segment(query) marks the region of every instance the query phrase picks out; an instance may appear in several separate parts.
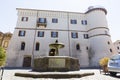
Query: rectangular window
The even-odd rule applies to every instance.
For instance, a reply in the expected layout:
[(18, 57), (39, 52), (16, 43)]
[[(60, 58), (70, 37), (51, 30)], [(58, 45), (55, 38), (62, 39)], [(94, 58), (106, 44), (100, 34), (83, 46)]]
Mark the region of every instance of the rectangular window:
[(76, 32), (72, 32), (71, 35), (72, 38), (78, 38), (78, 33)]
[(58, 32), (51, 32), (51, 37), (55, 38), (58, 37)]
[(39, 18), (38, 22), (41, 23), (46, 23), (46, 18)]
[(27, 32), (23, 31), (19, 31), (18, 37), (19, 36), (25, 36), (25, 33)]
[(71, 20), (71, 24), (77, 24), (77, 20)]
[(52, 21), (52, 23), (58, 23), (58, 19), (57, 18), (53, 18)]
[(44, 37), (44, 32), (42, 31), (38, 31), (38, 32), (37, 36), (40, 37)]
[(6, 41), (5, 40), (4, 45), (3, 47), (7, 48), (8, 46), (8, 41)]
[(22, 16), (21, 21), (28, 21), (28, 17), (23, 17)]
[(89, 37), (89, 35), (88, 34), (84, 34), (84, 39), (88, 39)]
[(81, 21), (82, 25), (87, 25), (87, 20), (83, 20)]

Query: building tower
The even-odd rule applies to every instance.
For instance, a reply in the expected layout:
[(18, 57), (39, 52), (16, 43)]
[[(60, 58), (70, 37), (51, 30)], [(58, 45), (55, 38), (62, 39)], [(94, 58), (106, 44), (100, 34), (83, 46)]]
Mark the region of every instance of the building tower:
[(113, 42), (112, 44), (111, 38), (109, 32), (108, 24), (107, 23), (106, 16), (107, 12), (105, 8), (98, 6), (91, 6), (90, 8), (89, 6), (87, 13), (86, 11), (86, 15), (88, 22), (88, 26), (87, 24), (88, 28), (87, 26), (88, 30), (89, 38), (90, 47), (89, 58), (90, 63), (89, 61), (90, 66), (97, 66), (99, 65), (98, 61), (99, 63), (100, 58), (106, 57), (112, 55), (115, 51), (114, 47), (113, 46)]

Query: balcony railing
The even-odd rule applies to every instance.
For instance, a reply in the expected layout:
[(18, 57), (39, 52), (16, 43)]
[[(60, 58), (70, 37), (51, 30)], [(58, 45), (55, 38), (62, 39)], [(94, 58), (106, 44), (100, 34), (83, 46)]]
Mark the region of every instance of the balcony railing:
[(39, 18), (38, 22), (37, 23), (38, 27), (41, 26), (42, 26), (46, 27), (47, 25), (47, 23), (46, 18)]
[(39, 22), (37, 23), (38, 27), (41, 26), (45, 26), (46, 28), (47, 24), (48, 23), (43, 23)]

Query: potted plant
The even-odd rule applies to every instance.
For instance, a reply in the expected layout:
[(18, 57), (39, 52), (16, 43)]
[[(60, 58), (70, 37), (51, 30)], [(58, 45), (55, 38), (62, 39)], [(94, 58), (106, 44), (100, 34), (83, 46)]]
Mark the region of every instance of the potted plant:
[(100, 59), (99, 63), (103, 70), (103, 72), (107, 73), (108, 71), (107, 65), (108, 65), (109, 58), (107, 57), (103, 57), (105, 58)]

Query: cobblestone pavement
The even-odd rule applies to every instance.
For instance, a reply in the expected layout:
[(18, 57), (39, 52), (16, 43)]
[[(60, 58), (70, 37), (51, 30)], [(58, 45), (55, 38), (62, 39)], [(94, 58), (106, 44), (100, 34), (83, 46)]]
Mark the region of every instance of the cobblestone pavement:
[(120, 74), (116, 74), (118, 75), (115, 77), (113, 77), (108, 74), (105, 75), (103, 72), (101, 75), (99, 69), (82, 69), (79, 71), (80, 73), (93, 72), (95, 73), (95, 75), (87, 76), (81, 78), (77, 78), (63, 79), (58, 79), (44, 78), (30, 78), (18, 77), (14, 76), (14, 73), (17, 72), (27, 72), (31, 70), (29, 69), (6, 69), (4, 70), (3, 79), (1, 80), (119, 80), (120, 78)]

